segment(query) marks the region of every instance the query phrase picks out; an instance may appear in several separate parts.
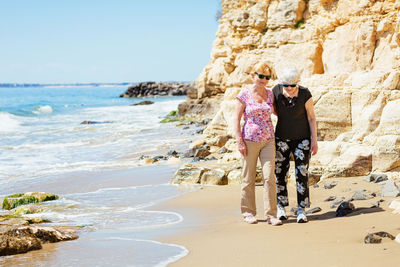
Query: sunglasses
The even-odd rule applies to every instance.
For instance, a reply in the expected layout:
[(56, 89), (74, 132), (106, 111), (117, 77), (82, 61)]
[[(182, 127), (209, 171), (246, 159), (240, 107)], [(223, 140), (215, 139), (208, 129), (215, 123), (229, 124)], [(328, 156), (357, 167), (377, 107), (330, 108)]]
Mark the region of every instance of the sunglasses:
[(283, 87), (296, 87), (297, 84), (282, 84)]
[(256, 72), (255, 74), (257, 75), (259, 79), (263, 79), (270, 80), (271, 76), (270, 75), (266, 75), (260, 74)]

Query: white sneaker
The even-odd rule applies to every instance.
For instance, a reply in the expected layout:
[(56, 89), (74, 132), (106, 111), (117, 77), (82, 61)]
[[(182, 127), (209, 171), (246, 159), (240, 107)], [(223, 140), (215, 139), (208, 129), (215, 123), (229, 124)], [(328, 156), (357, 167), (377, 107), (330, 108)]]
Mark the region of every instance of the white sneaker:
[(297, 223), (304, 223), (308, 222), (308, 220), (305, 214), (304, 210), (300, 209), (299, 209), (297, 213)]
[(286, 212), (284, 207), (278, 207), (277, 210), (277, 218), (280, 220), (287, 220)]
[(267, 219), (267, 223), (272, 225), (275, 226), (282, 225), (282, 221), (274, 217), (268, 217)]
[(254, 218), (256, 217), (252, 215), (248, 215), (244, 217), (244, 221), (249, 224), (256, 224), (258, 222), (256, 218)]

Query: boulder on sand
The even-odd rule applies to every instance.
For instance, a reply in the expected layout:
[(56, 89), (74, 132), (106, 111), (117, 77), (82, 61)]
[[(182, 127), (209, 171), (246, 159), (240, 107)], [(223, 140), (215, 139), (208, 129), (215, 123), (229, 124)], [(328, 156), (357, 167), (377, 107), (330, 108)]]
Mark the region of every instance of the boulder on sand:
[(15, 225), (11, 226), (4, 226), (0, 227), (0, 256), (3, 256), (16, 254), (25, 253), (32, 250), (37, 250), (42, 248), (42, 243), (52, 243), (62, 241), (73, 240), (78, 238), (76, 232), (72, 230), (68, 230), (62, 231), (49, 227), (33, 226), (28, 226)]

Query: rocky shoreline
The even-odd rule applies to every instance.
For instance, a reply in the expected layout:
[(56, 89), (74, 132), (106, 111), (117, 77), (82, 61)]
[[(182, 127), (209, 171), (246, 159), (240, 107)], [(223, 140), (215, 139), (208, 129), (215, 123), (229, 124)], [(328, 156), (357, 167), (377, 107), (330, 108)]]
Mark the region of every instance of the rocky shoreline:
[[(362, 5), (356, 1), (244, 1), (222, 0), (222, 15), (210, 55), (210, 60), (193, 84), (196, 93), (188, 95), (187, 100), (179, 105), (179, 115), (199, 114), (213, 119), (204, 131), (204, 140), (222, 136), (234, 136), (233, 120), (236, 104), (236, 97), (240, 90), (252, 83), (250, 72), (257, 62), (266, 62), (273, 73), (269, 86), (279, 83), (278, 76), (284, 66), (295, 65), (301, 73), (300, 84), (308, 88), (312, 93), (317, 120), (319, 148), (318, 154), (311, 158), (310, 171), (314, 177), (313, 182), (329, 178), (363, 176), (373, 173), (385, 173), (399, 178), (400, 166), (400, 73), (400, 33), (399, 3), (391, 1), (364, 1)], [(227, 141), (233, 147), (235, 151), (234, 141)]]
[(42, 224), (52, 222), (46, 219), (35, 217), (30, 218), (22, 215), (40, 213), (41, 209), (37, 204), (58, 199), (57, 195), (40, 192), (29, 192), (22, 194), (15, 194), (4, 197), (2, 206), (3, 210), (0, 216), (0, 256), (4, 256), (25, 253), (29, 251), (41, 249), (43, 243), (53, 243), (63, 241), (74, 240), (78, 238), (77, 227), (55, 227)]
[(155, 82), (151, 81), (149, 82), (142, 82), (135, 85), (130, 86), (124, 93), (119, 96), (122, 97), (131, 97), (133, 98), (138, 97), (161, 96), (178, 96), (187, 95), (188, 91), (192, 90), (193, 88), (191, 83), (177, 82)]

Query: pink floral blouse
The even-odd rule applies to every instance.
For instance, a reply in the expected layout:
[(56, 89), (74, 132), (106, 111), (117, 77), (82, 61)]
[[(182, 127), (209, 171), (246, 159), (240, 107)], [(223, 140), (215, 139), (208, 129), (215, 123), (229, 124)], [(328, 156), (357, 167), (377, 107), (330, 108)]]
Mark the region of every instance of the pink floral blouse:
[(245, 104), (244, 115), (244, 119), (245, 123), (242, 129), (242, 135), (243, 139), (247, 141), (258, 142), (266, 141), (274, 139), (274, 130), (272, 122), (271, 117), (273, 102), (274, 97), (272, 91), (267, 89), (268, 99), (266, 102), (259, 103), (253, 99), (250, 93), (250, 89), (246, 87), (240, 91), (237, 97), (241, 102)]

